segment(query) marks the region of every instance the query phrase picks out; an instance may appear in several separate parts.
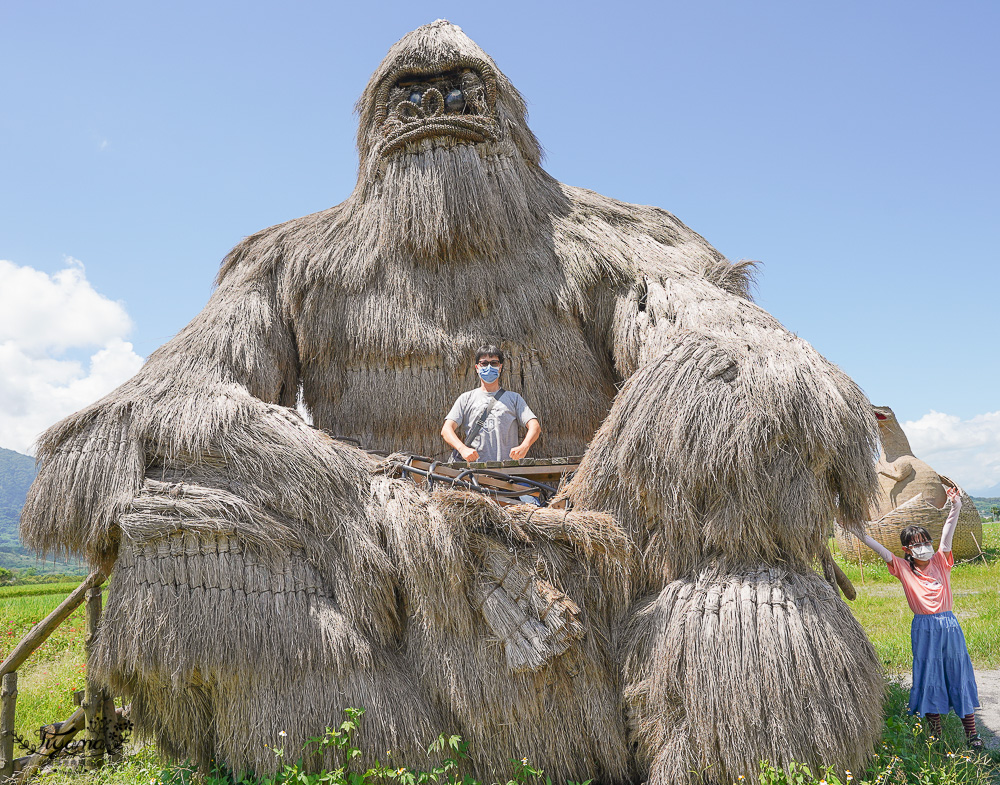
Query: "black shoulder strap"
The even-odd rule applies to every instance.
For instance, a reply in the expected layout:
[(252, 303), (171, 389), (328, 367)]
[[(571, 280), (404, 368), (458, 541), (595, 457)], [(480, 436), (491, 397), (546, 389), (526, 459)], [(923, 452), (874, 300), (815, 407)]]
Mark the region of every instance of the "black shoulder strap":
[(472, 443), (479, 434), (487, 419), (490, 412), (506, 391), (503, 387), (499, 387), (497, 391), (490, 396), (480, 416), (470, 429), (464, 442), (465, 446), (471, 446)]

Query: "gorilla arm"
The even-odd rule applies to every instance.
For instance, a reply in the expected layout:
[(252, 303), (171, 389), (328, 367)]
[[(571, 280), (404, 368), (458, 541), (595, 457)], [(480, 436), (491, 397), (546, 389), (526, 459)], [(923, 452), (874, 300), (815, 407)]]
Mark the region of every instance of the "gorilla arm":
[[(841, 521), (863, 520), (874, 484), (871, 456), (876, 440), (876, 426), (865, 397), (849, 378), (741, 293), (745, 271), (721, 260), (698, 271), (675, 264), (652, 266), (615, 299), (610, 342), (617, 369), (628, 381), (589, 450), (587, 489), (576, 502), (613, 509), (639, 535), (641, 547), (671, 576), (686, 574), (720, 555), (734, 562), (769, 563), (778, 559), (804, 565), (825, 557), (828, 522), (836, 505)], [(642, 478), (640, 487), (612, 491), (615, 476)]]
[[(130, 516), (164, 481), (192, 483), (210, 489), (216, 507), (192, 512), (187, 524), (266, 528), (264, 521), (284, 520), (302, 542), (317, 541), (347, 518), (361, 519), (367, 492), (367, 470), (361, 455), (309, 428), (293, 410), (300, 375), (295, 340), (281, 312), (279, 301), (279, 267), (259, 248), (275, 248), (250, 237), (231, 253), (222, 267), (217, 288), (201, 313), (171, 341), (153, 353), (138, 374), (109, 395), (47, 430), (37, 447), (40, 468), (23, 511), (21, 529), (24, 543), (42, 552), (76, 552), (109, 570)], [(361, 525), (352, 527), (351, 546), (366, 552), (353, 554), (366, 564), (384, 559)]]
[(874, 485), (875, 421), (865, 397), (845, 375), (738, 292), (726, 289), (724, 275), (680, 266), (639, 276), (607, 309), (613, 359), (626, 382), (592, 442), (566, 495), (577, 508), (609, 511), (633, 539), (642, 568), (635, 576), (636, 604), (623, 651), (624, 692), (631, 740), (636, 746), (641, 775), (650, 783), (691, 782), (710, 760), (718, 782), (753, 776), (762, 758), (784, 767), (792, 760), (818, 765), (831, 761), (852, 768), (865, 762), (881, 728), (881, 672), (875, 651), (833, 587), (832, 566), (825, 582), (813, 569), (818, 560), (831, 567), (825, 542), (837, 506), (842, 520), (861, 520)]

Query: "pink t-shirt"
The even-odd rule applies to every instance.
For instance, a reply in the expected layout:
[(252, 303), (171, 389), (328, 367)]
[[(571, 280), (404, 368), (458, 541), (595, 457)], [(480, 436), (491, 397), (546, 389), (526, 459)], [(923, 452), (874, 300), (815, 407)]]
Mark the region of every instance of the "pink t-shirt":
[(923, 615), (934, 614), (952, 610), (953, 602), (950, 584), (950, 571), (954, 564), (952, 551), (936, 551), (925, 568), (911, 569), (910, 564), (904, 559), (894, 555), (892, 562), (888, 563), (889, 572), (901, 581), (910, 608), (915, 615)]

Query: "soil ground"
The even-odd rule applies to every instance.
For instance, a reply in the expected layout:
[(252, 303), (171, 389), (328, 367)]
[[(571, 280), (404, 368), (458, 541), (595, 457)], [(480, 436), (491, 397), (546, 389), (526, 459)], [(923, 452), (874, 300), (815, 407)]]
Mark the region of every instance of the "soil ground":
[[(978, 729), (985, 742), (986, 747), (992, 749), (1000, 749), (1000, 669), (986, 670), (975, 670), (977, 685), (981, 708), (976, 712)], [(907, 674), (903, 680), (904, 685), (909, 686), (912, 678)]]
[(987, 746), (991, 748), (1000, 748), (1000, 669), (995, 670), (981, 670), (976, 672), (976, 677), (981, 708), (977, 713), (977, 721), (981, 735), (984, 737)]

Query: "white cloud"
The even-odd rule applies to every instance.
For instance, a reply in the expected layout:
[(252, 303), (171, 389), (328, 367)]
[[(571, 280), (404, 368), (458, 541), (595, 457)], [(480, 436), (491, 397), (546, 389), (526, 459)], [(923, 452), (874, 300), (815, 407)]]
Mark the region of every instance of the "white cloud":
[(973, 495), (996, 495), (1000, 486), (1000, 411), (978, 415), (968, 420), (962, 420), (956, 416), (932, 411), (915, 421), (903, 423), (903, 428), (917, 457), (925, 461), (937, 471), (947, 476)]
[[(80, 262), (68, 258), (66, 268), (52, 275), (0, 259), (0, 446), (26, 453), (43, 429), (106, 394), (133, 375), (144, 362), (125, 339), (133, 326), (123, 304), (109, 299), (93, 289)], [(78, 355), (82, 353), (86, 362), (66, 356), (67, 352)]]

